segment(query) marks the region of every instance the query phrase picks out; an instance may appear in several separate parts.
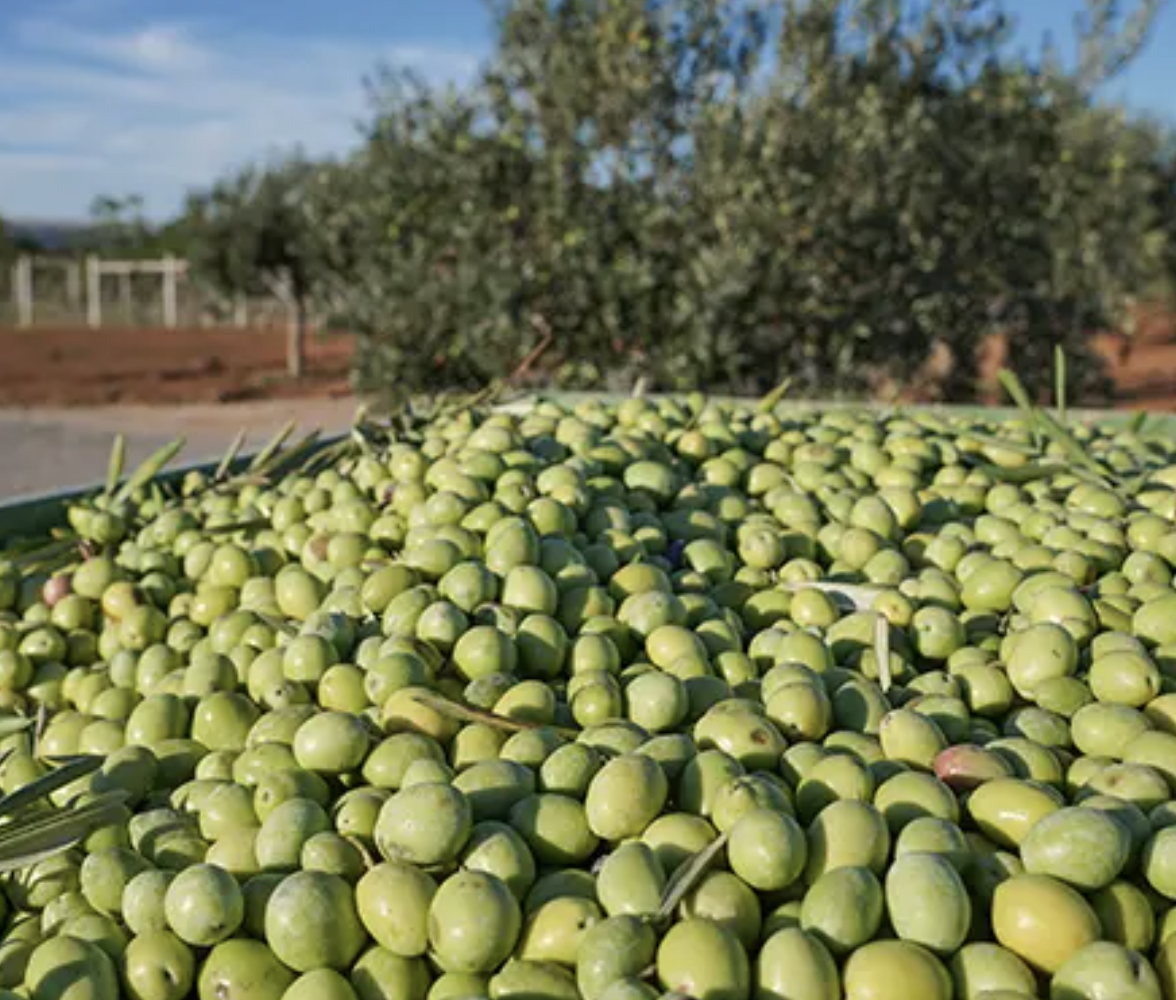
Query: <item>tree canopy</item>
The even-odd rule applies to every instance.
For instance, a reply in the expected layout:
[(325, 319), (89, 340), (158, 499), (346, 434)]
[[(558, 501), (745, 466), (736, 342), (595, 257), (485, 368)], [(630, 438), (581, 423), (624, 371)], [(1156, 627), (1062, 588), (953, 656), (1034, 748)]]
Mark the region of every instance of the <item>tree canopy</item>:
[(993, 330), (1012, 332), (1010, 362), (1032, 386), (1041, 383), (1055, 344), (1063, 344), (1091, 393), (1099, 383), (1090, 333), (1129, 325), (1133, 302), (1174, 272), (1174, 161), (1171, 129), (1100, 100), (1102, 89), (1142, 46), (1158, 4), (1090, 0), (1067, 55), (1054, 46), (1027, 52), (1012, 47), (1012, 13), (995, 0), (493, 0), (496, 46), (474, 81), (460, 88), (435, 88), (392, 66), (373, 74), (371, 111), (358, 151), (342, 161), (318, 165), (299, 156), (235, 173), (192, 201), (188, 213), (197, 265), (226, 287), (243, 288), (279, 272), (290, 274), (299, 295), (325, 297), (360, 340), (356, 383), (365, 390), (481, 383), (505, 375), (541, 340), (552, 344), (544, 360), (549, 378), (571, 386), (627, 386), (639, 374), (661, 387), (758, 391), (787, 377), (808, 393), (860, 393), (908, 384), (934, 351), (952, 359), (939, 388), (954, 398), (977, 392), (978, 350)]

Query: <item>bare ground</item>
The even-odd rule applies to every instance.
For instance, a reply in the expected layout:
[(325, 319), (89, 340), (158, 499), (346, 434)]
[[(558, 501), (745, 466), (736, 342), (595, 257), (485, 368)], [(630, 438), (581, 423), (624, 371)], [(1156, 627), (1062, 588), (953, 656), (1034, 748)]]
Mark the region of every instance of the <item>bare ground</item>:
[(27, 329), (0, 328), (0, 407), (64, 407), (138, 404), (219, 403), (269, 399), (330, 398), (350, 395), (348, 377), (352, 353), (352, 337), (338, 334), (311, 334), (306, 345), (306, 375), (296, 382), (285, 376), (285, 336), (281, 330), (102, 328), (40, 326)]
[[(291, 418), (304, 429), (343, 430), (355, 412), (347, 378), (354, 343), (345, 335), (311, 335), (307, 348), (307, 377), (294, 383), (284, 375), (284, 336), (281, 331), (221, 329), (155, 330), (111, 328), (96, 331), (73, 327), (38, 327), (24, 331), (0, 327), (0, 499), (92, 483), (103, 478), (113, 435), (121, 431), (128, 437), (128, 463), (133, 463), (180, 435), (188, 440), (181, 462), (219, 457), (239, 429), (246, 428), (254, 448)], [(1108, 336), (1099, 341), (1117, 388), (1118, 406), (1134, 409), (1176, 410), (1176, 314), (1165, 310), (1144, 316), (1140, 333), (1127, 349), (1121, 339)]]

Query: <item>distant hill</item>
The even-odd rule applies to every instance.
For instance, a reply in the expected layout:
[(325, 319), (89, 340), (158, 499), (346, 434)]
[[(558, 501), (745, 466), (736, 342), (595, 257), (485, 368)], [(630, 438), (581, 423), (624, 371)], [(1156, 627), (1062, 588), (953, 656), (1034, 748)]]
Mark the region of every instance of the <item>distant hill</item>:
[(85, 221), (51, 220), (23, 218), (0, 218), (8, 242), (27, 252), (53, 253), (80, 252), (111, 253), (124, 255), (128, 252), (145, 256), (154, 256), (168, 252), (181, 252), (182, 244), (173, 226), (133, 226)]
[(4, 218), (4, 227), (9, 239), (18, 244), (30, 244), (45, 251), (59, 251), (95, 243), (95, 228), (92, 223), (48, 220)]

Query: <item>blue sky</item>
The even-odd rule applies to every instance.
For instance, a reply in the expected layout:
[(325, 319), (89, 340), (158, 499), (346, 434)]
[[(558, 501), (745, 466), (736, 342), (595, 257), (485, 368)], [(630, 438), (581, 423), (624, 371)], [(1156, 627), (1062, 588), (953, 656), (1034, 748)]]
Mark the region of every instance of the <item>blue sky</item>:
[[(362, 76), (382, 59), (411, 65), (436, 81), (469, 78), (490, 45), (490, 21), (479, 0), (0, 0), (0, 216), (70, 220), (85, 216), (94, 195), (141, 193), (152, 216), (161, 218), (179, 205), (186, 187), (207, 183), (225, 168), (299, 142), (311, 152), (338, 152), (354, 142), (355, 121), (365, 110)], [(1137, 106), (1176, 116), (1176, 10), (1168, 9), (1144, 55), (1111, 93)], [(1022, 22), (1022, 38), (1032, 42), (1048, 29), (1064, 42), (1080, 0), (1009, 0)]]

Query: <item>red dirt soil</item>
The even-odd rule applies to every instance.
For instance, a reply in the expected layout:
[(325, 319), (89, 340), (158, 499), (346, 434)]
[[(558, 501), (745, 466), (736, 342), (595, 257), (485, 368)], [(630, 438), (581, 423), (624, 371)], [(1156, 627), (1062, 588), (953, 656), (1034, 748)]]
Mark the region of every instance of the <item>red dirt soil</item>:
[(304, 379), (294, 382), (285, 375), (285, 334), (280, 330), (104, 328), (100, 330), (46, 326), (20, 330), (0, 327), (0, 407), (210, 403), (268, 399), (348, 396), (348, 375), (352, 352), (352, 337), (336, 334), (308, 335)]
[[(0, 407), (208, 403), (274, 399), (336, 398), (350, 395), (348, 376), (354, 340), (345, 334), (312, 334), (308, 337), (305, 378), (295, 383), (285, 375), (285, 337), (280, 330), (109, 328), (95, 331), (84, 328), (47, 326), (23, 330), (0, 328)], [(1096, 340), (1117, 388), (1117, 406), (1134, 409), (1176, 410), (1176, 311), (1151, 311), (1142, 317), (1139, 334), (1131, 341), (1107, 335)]]
[(1096, 338), (1096, 344), (1107, 359), (1107, 368), (1115, 383), (1118, 407), (1162, 411), (1176, 411), (1176, 310), (1147, 310), (1140, 315), (1138, 333), (1131, 339), (1108, 337)]

